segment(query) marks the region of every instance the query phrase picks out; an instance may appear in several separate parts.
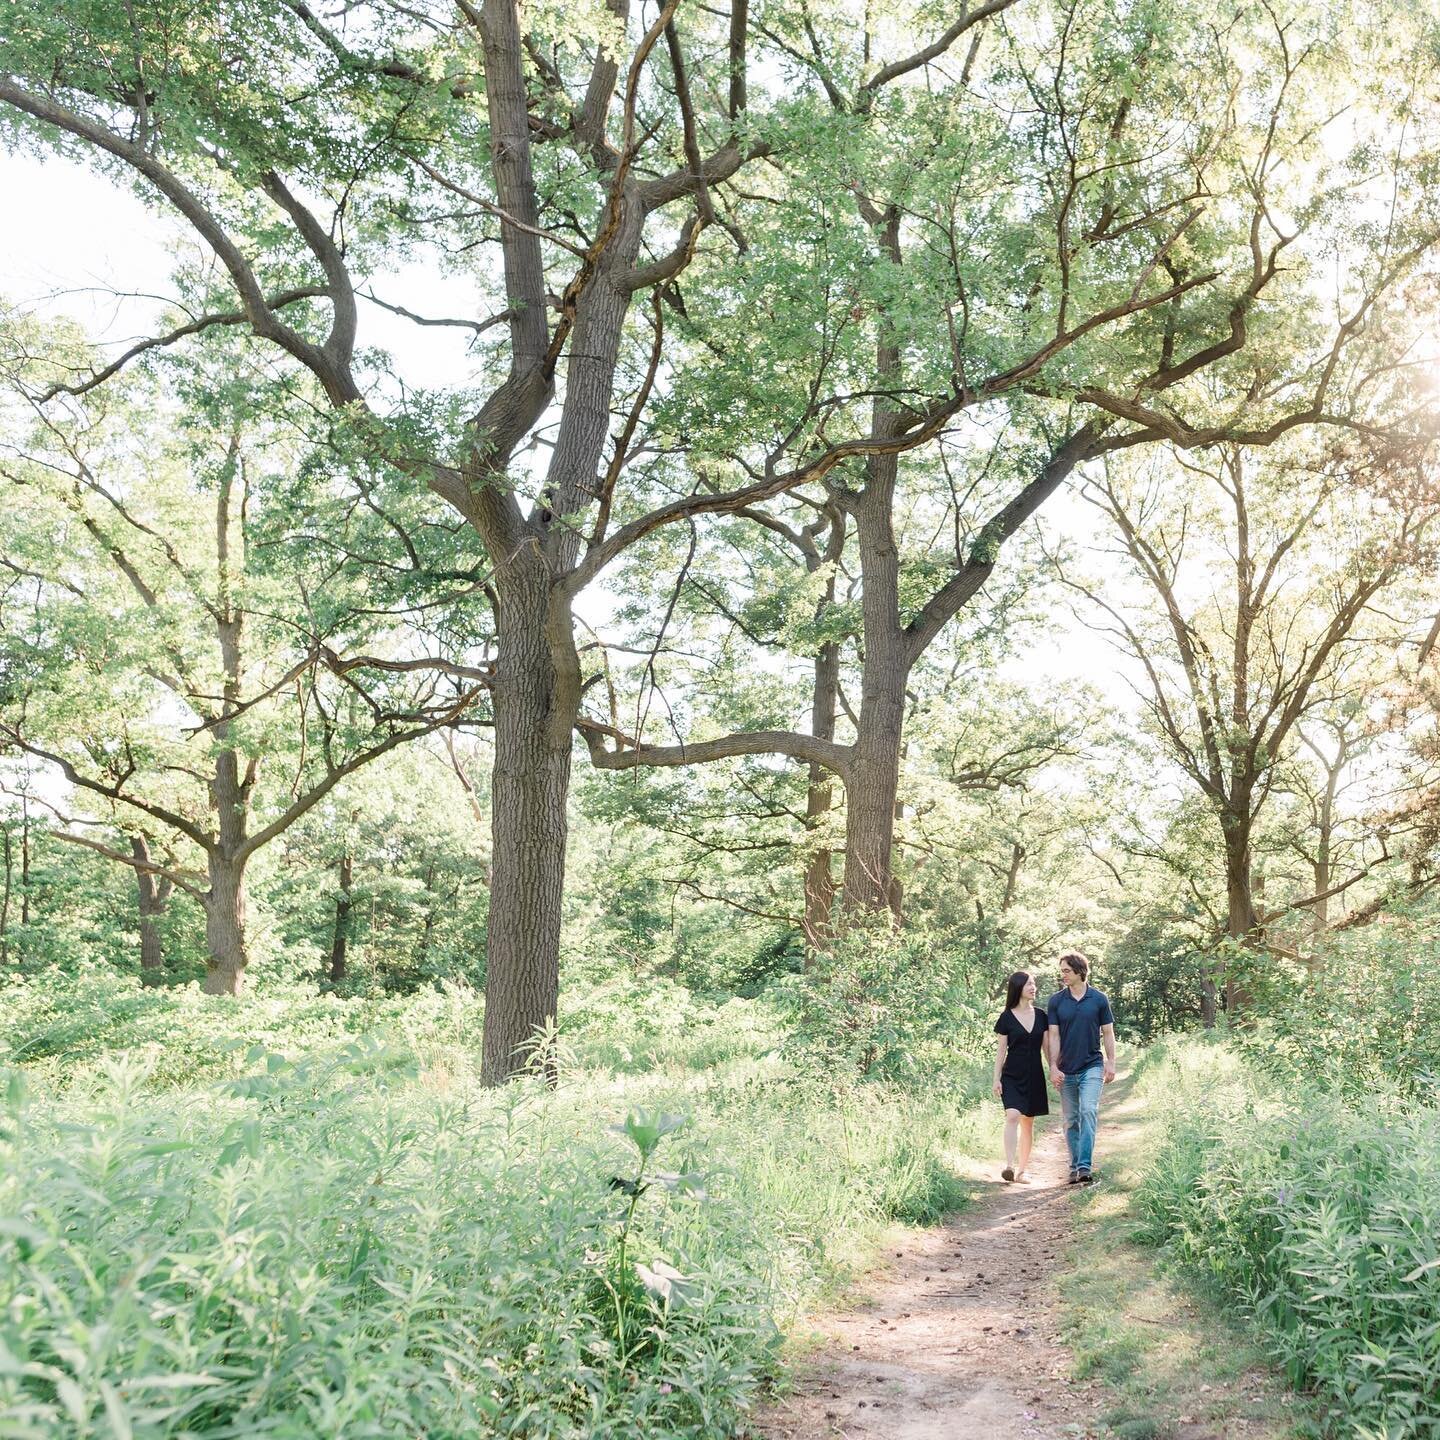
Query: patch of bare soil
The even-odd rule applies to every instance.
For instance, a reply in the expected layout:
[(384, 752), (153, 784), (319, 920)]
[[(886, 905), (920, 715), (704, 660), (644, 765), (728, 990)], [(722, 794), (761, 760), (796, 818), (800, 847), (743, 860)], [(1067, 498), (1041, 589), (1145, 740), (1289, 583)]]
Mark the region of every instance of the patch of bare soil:
[(1037, 1139), (1029, 1185), (995, 1183), (969, 1208), (946, 1225), (915, 1234), (870, 1283), (868, 1295), (851, 1311), (821, 1316), (815, 1323), (821, 1337), (817, 1350), (797, 1367), (794, 1392), (756, 1414), (754, 1434), (766, 1440), (805, 1440), (828, 1436), (893, 1440), (1009, 1440), (1097, 1434), (1102, 1398), (1095, 1384), (1071, 1379), (1072, 1358), (1058, 1330), (1057, 1274), (1066, 1270), (1077, 1192), (1066, 1184), (1068, 1164), (1058, 1118)]

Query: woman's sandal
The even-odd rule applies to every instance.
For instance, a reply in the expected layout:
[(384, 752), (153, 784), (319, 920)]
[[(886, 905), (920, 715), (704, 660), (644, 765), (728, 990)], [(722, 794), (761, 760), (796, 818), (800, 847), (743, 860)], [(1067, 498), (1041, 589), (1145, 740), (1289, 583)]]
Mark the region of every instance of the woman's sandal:
[(1002, 1179), (1007, 1183), (1015, 1181), (1015, 1174), (1013, 1168), (1008, 1165), (1002, 1169)]

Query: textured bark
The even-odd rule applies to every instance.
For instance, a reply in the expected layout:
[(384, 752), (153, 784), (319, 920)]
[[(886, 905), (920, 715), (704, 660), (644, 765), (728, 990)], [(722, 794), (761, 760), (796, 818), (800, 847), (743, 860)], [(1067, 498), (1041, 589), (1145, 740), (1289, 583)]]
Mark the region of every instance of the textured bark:
[(1329, 837), (1327, 833), (1321, 838), (1313, 870), (1314, 893), (1320, 897), (1312, 908), (1313, 939), (1317, 945), (1323, 938), (1329, 926), (1329, 895), (1331, 874)]
[[(205, 897), (207, 949), (207, 972), (201, 989), (207, 994), (241, 995), (248, 959), (245, 934), (246, 912), (244, 874), (250, 851), (247, 841), (250, 796), (255, 780), (256, 762), (252, 760), (242, 775), (228, 720), (214, 727), (217, 748), (213, 775), (209, 784), (211, 804), (216, 816), (215, 835), (208, 849), (209, 890)], [(227, 477), (217, 501), (217, 553), (219, 561), (219, 616), (215, 624), (224, 672), (224, 713), (232, 715), (239, 701), (243, 620), (231, 607), (228, 540), (229, 488)]]
[(1218, 990), (1214, 977), (1208, 974), (1202, 977), (1200, 991), (1200, 1001), (1202, 1024), (1204, 1029), (1213, 1029), (1217, 1024), (1219, 1008)]
[[(893, 526), (894, 499), (898, 473), (898, 456), (889, 454), (870, 457), (864, 491), (851, 502), (863, 579), (862, 604), (863, 655), (860, 705), (850, 770), (846, 786), (846, 847), (843, 900), (847, 913), (889, 909), (899, 918), (900, 892), (893, 871), (893, 847), (903, 733), (906, 682), (911, 664), (908, 641), (901, 624), (899, 597), (900, 557)], [(872, 412), (872, 434), (881, 440), (895, 436), (901, 426), (897, 416), (877, 401)], [(878, 372), (891, 379), (898, 369), (898, 350), (888, 342), (879, 347)]]
[(547, 339), (544, 265), (538, 236), (539, 218), (531, 162), (519, 11), (513, 0), (485, 0), (480, 16), (492, 165), (497, 196), (508, 218), (501, 229), (512, 346), (512, 371), (520, 376), (538, 369)]
[(207, 970), (202, 985), (202, 992), (213, 995), (239, 995), (243, 993), (248, 957), (245, 938), (246, 904), (243, 863), (217, 849), (209, 855), (210, 888), (204, 899), (206, 920)]
[[(1249, 823), (1244, 817), (1224, 816), (1226, 886), (1227, 894), (1227, 936), (1248, 947), (1261, 939), (1255, 903), (1253, 864)], [(1228, 1018), (1233, 1022), (1248, 1008), (1250, 997), (1243, 981), (1232, 975), (1226, 982), (1226, 1009)]]
[[(566, 581), (579, 556), (582, 528), (577, 518), (595, 502), (614, 396), (616, 367), (631, 290), (624, 282), (640, 248), (645, 215), (618, 173), (599, 238), (560, 302), (560, 325), (547, 342), (544, 275), (537, 241), (509, 223), (502, 232), (512, 319), (512, 373), (518, 384), (532, 371), (548, 383), (569, 328), (564, 397), (542, 505), (524, 519), (490, 482), (467, 513), (495, 561), (497, 660), (492, 692), (495, 750), (492, 798), (493, 879), (486, 947), (486, 1003), (482, 1063), (482, 1082), (498, 1085), (521, 1068), (538, 1033), (554, 1022), (558, 1000), (558, 958), (573, 734), (580, 706), (580, 671)], [(497, 192), (507, 212), (533, 225), (535, 193), (530, 167), (527, 106), (517, 13), (508, 0), (486, 0), (482, 21)], [(491, 428), (490, 469), (502, 470), (522, 432)], [(588, 121), (603, 129), (604, 96), (615, 78), (607, 71), (595, 80)]]
[(1248, 939), (1255, 932), (1257, 920), (1254, 903), (1252, 865), (1248, 833), (1240, 832), (1238, 826), (1226, 833), (1227, 935), (1236, 940)]
[[(805, 907), (803, 927), (807, 953), (822, 949), (833, 937), (833, 909), (836, 891), (832, 852), (826, 844), (812, 846), (805, 873), (804, 886)], [(823, 646), (815, 662), (811, 720), (812, 734), (827, 741), (834, 741), (840, 662), (839, 644), (833, 641)], [(833, 805), (833, 773), (825, 767), (811, 762), (808, 773), (806, 828), (812, 833), (824, 823)], [(833, 599), (833, 579), (827, 591), (827, 602)]]
[(496, 574), (500, 642), (493, 693), (495, 758), (492, 799), (493, 881), (487, 939), (482, 1082), (498, 1085), (520, 1069), (537, 1034), (554, 1021), (558, 1000), (558, 954), (567, 833), (567, 804), (573, 731), (580, 699), (579, 664), (572, 637), (569, 605), (551, 584), (549, 568), (535, 545), (524, 547)]
[(581, 695), (580, 669), (569, 597), (563, 583), (578, 559), (582, 530), (576, 520), (596, 499), (596, 481), (609, 432), (616, 366), (630, 294), (623, 281), (639, 249), (644, 217), (633, 197), (620, 197), (607, 243), (574, 298), (575, 314), (562, 413), (547, 479), (546, 506), (526, 522), (527, 540), (506, 554), (490, 543), (490, 552), (502, 556), (495, 573), (498, 656), (493, 691), (495, 754), (492, 800), (493, 879), (487, 936), (482, 1082), (497, 1085), (521, 1069), (537, 1036), (554, 1023), (558, 1004), (558, 952), (564, 882), (572, 748)]
[[(893, 870), (895, 811), (899, 778), (901, 727), (903, 719), (903, 673), (897, 694), (887, 685), (878, 682), (862, 710), (846, 795), (846, 851), (844, 873), (844, 904), (848, 911), (891, 909), (899, 917), (900, 891)], [(879, 668), (867, 653), (865, 669), (867, 673)]]
[(338, 883), (329, 971), (329, 979), (332, 985), (339, 985), (345, 978), (347, 970), (347, 954), (352, 920), (353, 902), (352, 890), (353, 882), (353, 856), (347, 853), (341, 859), (338, 874)]
[(164, 913), (174, 885), (168, 877), (158, 876), (146, 867), (152, 862), (147, 843), (143, 836), (132, 836), (131, 847), (135, 865), (138, 904), (142, 979), (163, 969), (164, 959), (159, 922)]

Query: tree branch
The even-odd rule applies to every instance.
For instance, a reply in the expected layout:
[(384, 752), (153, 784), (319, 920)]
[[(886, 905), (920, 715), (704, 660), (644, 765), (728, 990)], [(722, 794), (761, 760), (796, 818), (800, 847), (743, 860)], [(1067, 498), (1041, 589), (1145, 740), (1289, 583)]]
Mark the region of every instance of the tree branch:
[[(576, 727), (585, 741), (596, 769), (623, 770), (641, 767), (675, 767), (752, 754), (778, 754), (824, 767), (844, 780), (849, 771), (851, 747), (796, 732), (773, 730), (735, 733), (705, 741), (668, 746), (642, 745), (615, 727), (582, 717)], [(615, 750), (604, 747), (606, 736), (618, 742)]]
[(184, 878), (187, 874), (203, 881), (197, 872), (183, 871), (149, 861), (140, 861), (133, 856), (83, 836), (63, 830), (51, 830), (47, 833), (53, 838), (91, 850), (139, 872), (158, 876), (203, 903), (207, 892)]
[(324, 778), (297, 799), (272, 822), (248, 838), (240, 848), (238, 854), (239, 859), (247, 859), (279, 835), (314, 806), (349, 775), (393, 749), (454, 722), (483, 693), (485, 687), (478, 686), (459, 697), (444, 713), (419, 726), (395, 732), (381, 742), (363, 749), (339, 765), (332, 766)]
[(913, 666), (949, 620), (973, 597), (993, 573), (1000, 549), (1079, 464), (1103, 451), (1100, 439), (1107, 422), (1093, 421), (1070, 436), (1054, 453), (1044, 469), (982, 527), (971, 546), (969, 558), (931, 598), (904, 629), (908, 665)]
[(317, 346), (280, 321), (268, 303), (251, 266), (214, 213), (184, 182), (155, 156), (98, 124), (0, 75), (0, 100), (117, 158), (140, 174), (174, 206), (219, 257), (240, 296), (242, 307), (256, 334), (281, 346), (318, 378), (334, 404), (344, 406), (362, 399), (347, 371), (337, 371), (327, 350)]
[[(38, 403), (45, 403), (61, 394), (79, 396), (93, 390), (118, 373), (133, 360), (153, 349), (169, 347), (188, 337), (214, 327), (248, 324), (250, 317), (243, 311), (208, 313), (162, 336), (148, 338), (137, 343), (100, 371), (94, 373), (84, 381), (72, 384), (60, 383), (53, 385), (36, 397)], [(321, 297), (329, 293), (325, 287), (307, 286), (278, 292), (265, 301), (270, 310), (277, 310), (303, 299)]]
[(886, 65), (860, 87), (858, 109), (867, 110), (880, 88), (941, 56), (966, 32), (987, 19), (1011, 7), (1018, 0), (988, 0), (973, 12), (963, 5), (960, 17), (932, 43), (909, 56)]
[(0, 722), (0, 734), (18, 749), (56, 766), (71, 784), (112, 802), (124, 804), (147, 815), (184, 835), (207, 853), (214, 847), (214, 838), (182, 815), (165, 807), (125, 794), (122, 789), (123, 781), (110, 786), (83, 774), (65, 757), (28, 742), (12, 724)]

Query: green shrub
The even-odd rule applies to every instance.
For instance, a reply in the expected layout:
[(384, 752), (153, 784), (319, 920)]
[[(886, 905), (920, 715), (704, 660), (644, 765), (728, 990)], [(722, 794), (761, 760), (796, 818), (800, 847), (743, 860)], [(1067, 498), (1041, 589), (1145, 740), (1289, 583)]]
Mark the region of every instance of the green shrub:
[(1211, 1276), (1248, 1306), (1295, 1384), (1315, 1390), (1330, 1405), (1337, 1432), (1358, 1437), (1440, 1436), (1440, 1112), (1422, 1107), (1408, 1113), (1385, 1099), (1351, 1108), (1310, 1088), (1300, 1093), (1252, 1073), (1224, 1046), (1193, 1044), (1172, 1049), (1145, 1077), (1147, 1092), (1168, 1114), (1166, 1138), (1138, 1195), (1149, 1237), (1166, 1243), (1178, 1260)]
[(1266, 958), (1274, 974), (1267, 1018), (1236, 1038), (1256, 1066), (1288, 1081), (1318, 1086), (1356, 1100), (1380, 1090), (1431, 1104), (1440, 1099), (1440, 978), (1434, 958), (1440, 945), (1440, 915), (1423, 910), (1413, 915), (1395, 914), (1364, 928), (1331, 936), (1327, 950), (1311, 970)]
[(992, 1020), (1002, 1002), (990, 993), (999, 977), (974, 978), (970, 957), (935, 945), (922, 934), (897, 932), (886, 922), (847, 931), (826, 954), (816, 954), (808, 970), (777, 985), (775, 992), (786, 1006), (790, 1052), (820, 1065), (828, 1073), (845, 1073), (866, 1078), (911, 1079), (952, 1068), (957, 1060), (974, 1060), (992, 1046)]

